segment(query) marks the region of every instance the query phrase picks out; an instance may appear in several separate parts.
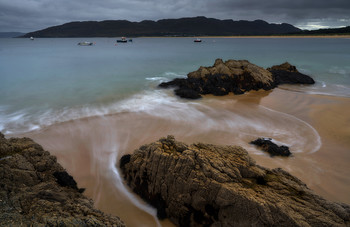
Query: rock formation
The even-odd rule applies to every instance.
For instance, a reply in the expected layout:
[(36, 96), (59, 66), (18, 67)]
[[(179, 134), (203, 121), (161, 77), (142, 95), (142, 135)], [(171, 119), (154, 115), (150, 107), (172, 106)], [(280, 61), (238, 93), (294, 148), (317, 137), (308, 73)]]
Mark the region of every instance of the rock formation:
[(189, 145), (176, 141), (172, 135), (150, 144), (142, 146), (131, 155), (123, 156), (120, 163), (126, 181), (131, 188), (144, 199), (157, 208), (159, 217), (167, 217), (178, 226), (350, 226), (350, 205), (330, 202), (316, 195), (300, 180), (281, 169), (268, 169), (258, 166), (243, 148), (234, 146), (218, 146), (200, 143)]
[(291, 153), (288, 147), (283, 145), (281, 146), (279, 146), (272, 142), (271, 139), (259, 138), (255, 140), (250, 142), (250, 144), (253, 144), (259, 147), (264, 151), (269, 153), (272, 156), (287, 156), (287, 157), (291, 155)]
[(84, 190), (78, 188), (76, 183), (72, 177), (56, 161), (56, 157), (50, 155), (49, 151), (44, 151), (42, 147), (29, 138), (16, 138), (6, 139), (0, 132), (0, 226), (126, 226), (118, 217), (109, 216), (98, 210), (93, 208), (93, 202), (80, 193)]
[[(219, 96), (226, 95), (230, 92), (237, 94), (242, 94), (247, 91), (260, 89), (269, 90), (274, 88), (278, 85), (284, 83), (304, 83), (309, 84), (314, 83), (313, 79), (306, 75), (299, 73), (294, 66), (289, 65), (289, 63), (285, 63), (279, 66), (274, 66), (268, 70), (253, 64), (246, 60), (229, 60), (223, 63), (222, 59), (217, 59), (212, 67), (201, 67), (196, 71), (189, 73), (186, 79), (174, 79), (173, 81), (161, 83), (159, 86), (163, 88), (176, 87), (175, 94), (183, 98), (194, 99), (200, 98), (202, 96), (200, 95), (211, 94)], [(294, 67), (295, 70), (290, 70)]]
[(267, 70), (271, 72), (273, 74), (275, 83), (278, 84), (314, 84), (315, 82), (312, 78), (306, 75), (301, 73), (297, 70), (295, 66), (292, 65), (287, 62), (284, 63), (280, 65), (272, 66), (271, 68), (267, 68)]

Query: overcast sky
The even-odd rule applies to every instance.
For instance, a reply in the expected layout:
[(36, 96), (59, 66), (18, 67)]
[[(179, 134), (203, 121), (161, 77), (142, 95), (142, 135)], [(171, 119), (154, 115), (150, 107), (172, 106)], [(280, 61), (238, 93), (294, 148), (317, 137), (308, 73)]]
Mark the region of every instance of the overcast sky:
[(249, 20), (261, 19), (271, 23), (289, 23), (303, 29), (316, 29), (320, 28), (350, 26), (350, 0), (0, 0), (0, 32), (7, 31), (13, 31), (28, 32), (38, 30), (72, 21), (103, 20), (115, 20), (124, 19), (132, 21), (153, 20), (172, 18), (203, 16), (220, 19)]

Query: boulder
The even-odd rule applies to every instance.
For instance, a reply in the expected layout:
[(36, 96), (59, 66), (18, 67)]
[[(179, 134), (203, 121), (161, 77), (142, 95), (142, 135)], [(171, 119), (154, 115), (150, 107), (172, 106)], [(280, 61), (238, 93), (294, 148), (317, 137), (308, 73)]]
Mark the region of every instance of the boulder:
[(79, 189), (73, 177), (68, 174), (56, 160), (56, 157), (52, 156), (39, 145), (29, 138), (15, 138), (7, 139), (0, 132), (0, 226), (126, 226), (119, 218), (105, 214), (93, 207), (93, 201), (81, 194), (84, 189)]
[(243, 148), (235, 146), (221, 146), (199, 143), (189, 145), (176, 141), (172, 135), (150, 144), (142, 146), (131, 154), (122, 157), (120, 164), (126, 182), (134, 192), (138, 194), (149, 203), (157, 208), (159, 218), (167, 217), (178, 226), (350, 226), (350, 205), (327, 201), (314, 193), (300, 180), (281, 169), (269, 169), (258, 166)]
[(168, 82), (162, 83), (158, 86), (163, 88), (176, 87), (175, 94), (183, 98), (194, 99), (200, 98), (202, 96), (200, 95), (211, 94), (218, 96), (226, 95), (231, 92), (235, 94), (242, 94), (247, 91), (263, 89), (268, 90), (275, 87), (272, 74), (264, 68), (255, 65), (245, 60), (229, 60), (223, 63), (222, 59), (217, 59), (212, 67), (200, 67), (197, 71), (191, 72), (188, 74), (186, 79), (178, 79)]
[(272, 66), (271, 68), (267, 68), (267, 70), (271, 72), (277, 85), (282, 84), (314, 84), (315, 82), (311, 77), (301, 73), (297, 70), (295, 66), (292, 65), (287, 62), (284, 63), (280, 65), (278, 65)]
[(202, 66), (197, 70), (188, 74), (186, 79), (175, 79), (169, 82), (163, 82), (158, 86), (163, 88), (176, 87), (175, 94), (182, 98), (195, 99), (199, 98), (203, 95), (208, 94), (219, 96), (227, 95), (231, 92), (235, 94), (242, 94), (248, 91), (261, 89), (268, 90), (275, 88), (277, 85), (285, 83), (297, 83), (310, 84), (314, 83), (312, 78), (297, 71), (295, 66), (285, 63), (279, 66), (274, 66), (270, 68), (266, 69), (253, 64), (246, 60), (229, 60), (225, 62), (221, 59), (217, 59), (212, 67), (204, 67)]
[(285, 156), (287, 157), (291, 155), (291, 153), (289, 149), (289, 147), (282, 145), (283, 146), (279, 146), (272, 142), (271, 139), (259, 138), (255, 140), (250, 142), (250, 144), (253, 144), (257, 146), (263, 150), (263, 151), (267, 152), (272, 156)]

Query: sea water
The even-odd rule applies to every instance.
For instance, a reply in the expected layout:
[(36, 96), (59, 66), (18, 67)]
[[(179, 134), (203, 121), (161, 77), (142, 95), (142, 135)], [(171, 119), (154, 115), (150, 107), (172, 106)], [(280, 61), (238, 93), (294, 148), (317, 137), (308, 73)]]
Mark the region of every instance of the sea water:
[[(325, 95), (350, 96), (350, 39), (303, 38), (204, 38), (202, 43), (194, 43), (192, 38), (134, 38), (132, 43), (116, 43), (116, 38), (64, 38), (36, 39), (32, 41), (27, 38), (0, 39), (0, 130), (7, 134), (23, 132), (38, 129), (59, 122), (91, 116), (109, 114), (124, 110), (120, 104), (128, 100), (156, 90), (159, 83), (178, 77), (185, 77), (187, 73), (196, 70), (201, 66), (211, 66), (216, 58), (229, 59), (244, 59), (263, 67), (267, 67), (288, 61), (297, 67), (301, 72), (311, 75), (317, 82), (315, 86), (305, 88), (301, 86), (286, 89), (298, 89), (299, 91)], [(93, 42), (94, 46), (78, 46), (77, 43), (86, 40)], [(141, 108), (148, 103), (146, 99), (138, 106), (132, 108)], [(153, 98), (162, 99), (161, 94), (155, 93)]]

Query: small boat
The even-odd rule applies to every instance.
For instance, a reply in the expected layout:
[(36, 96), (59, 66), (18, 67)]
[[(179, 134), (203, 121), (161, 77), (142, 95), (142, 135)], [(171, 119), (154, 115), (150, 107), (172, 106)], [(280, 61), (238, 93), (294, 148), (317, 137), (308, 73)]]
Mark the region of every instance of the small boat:
[(34, 38), (32, 37), (30, 37), (30, 40), (34, 40)]
[(93, 44), (94, 43), (90, 42), (84, 41), (86, 42), (79, 42), (78, 45), (83, 46), (92, 46)]
[(120, 37), (122, 38), (116, 41), (118, 43), (127, 43), (127, 41), (126, 37)]
[(193, 41), (196, 42), (202, 42), (202, 40), (198, 38), (197, 38)]

